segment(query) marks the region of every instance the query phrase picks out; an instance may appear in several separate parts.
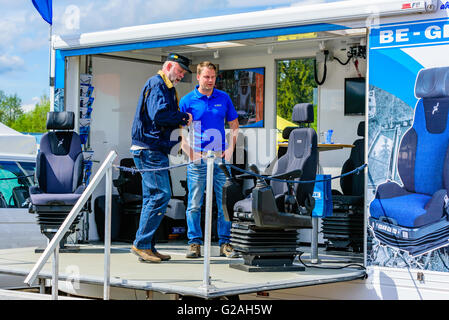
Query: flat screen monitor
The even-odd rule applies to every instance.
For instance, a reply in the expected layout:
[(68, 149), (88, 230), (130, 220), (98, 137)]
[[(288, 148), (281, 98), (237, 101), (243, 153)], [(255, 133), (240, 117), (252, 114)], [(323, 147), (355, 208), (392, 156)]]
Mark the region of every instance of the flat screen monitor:
[(345, 78), (345, 82), (344, 113), (346, 115), (365, 115), (365, 94), (366, 90), (365, 83), (365, 78)]
[[(238, 119), (240, 127), (245, 127), (264, 128), (264, 87), (265, 67), (257, 67), (259, 68), (223, 70), (219, 70), (216, 83), (216, 88), (224, 91), (229, 94), (238, 115)], [(227, 123), (225, 127), (229, 127)]]

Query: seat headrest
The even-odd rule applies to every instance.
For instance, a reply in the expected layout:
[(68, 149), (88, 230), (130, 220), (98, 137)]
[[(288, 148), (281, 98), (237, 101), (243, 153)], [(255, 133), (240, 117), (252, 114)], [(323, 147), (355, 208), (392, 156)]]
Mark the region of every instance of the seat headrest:
[(314, 121), (314, 114), (313, 105), (309, 103), (299, 103), (301, 104), (296, 104), (293, 109), (292, 116), (292, 121), (298, 123), (313, 123)]
[(47, 123), (46, 125), (48, 130), (73, 130), (74, 128), (74, 112), (68, 111), (65, 111), (61, 112), (48, 112), (47, 115)]
[(449, 67), (440, 67), (436, 68), (421, 69), (418, 74), (415, 86), (415, 96), (418, 98), (432, 98), (449, 96)]
[(365, 121), (361, 121), (358, 126), (357, 131), (357, 135), (363, 137), (365, 136)]

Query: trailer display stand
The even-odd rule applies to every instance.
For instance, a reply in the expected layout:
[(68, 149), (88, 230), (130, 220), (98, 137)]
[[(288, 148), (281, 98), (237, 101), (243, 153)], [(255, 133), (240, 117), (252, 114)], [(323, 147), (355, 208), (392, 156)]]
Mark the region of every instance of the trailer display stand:
[[(235, 269), (229, 266), (243, 263), (243, 259), (219, 257), (219, 246), (215, 243), (211, 246), (210, 269), (210, 285), (207, 289), (203, 288), (203, 258), (193, 260), (185, 258), (185, 251), (189, 246), (182, 241), (172, 241), (158, 245), (158, 251), (173, 256), (170, 261), (159, 263), (141, 263), (130, 251), (130, 244), (112, 242), (111, 249), (111, 275), (110, 279), (111, 293), (111, 299), (115, 299), (114, 294), (115, 290), (133, 289), (129, 296), (135, 299), (136, 290), (148, 291), (199, 297), (207, 299), (235, 295), (254, 293), (264, 290), (275, 290), (362, 279), (366, 275), (365, 270), (355, 268), (331, 269), (306, 268), (305, 271), (263, 272), (247, 272)], [(59, 274), (60, 290), (69, 290), (72, 295), (102, 298), (104, 249), (101, 243), (95, 244), (80, 244), (80, 251), (76, 253), (64, 253), (60, 258)], [(0, 274), (6, 273), (26, 277), (41, 255), (34, 253), (34, 247), (16, 249), (0, 249)], [(39, 273), (38, 278), (45, 279), (52, 279), (52, 264), (50, 259)], [(329, 263), (331, 256), (324, 258), (325, 253), (321, 256), (327, 261), (321, 265), (337, 266), (340, 261), (346, 265), (347, 260), (334, 259), (334, 263)], [(302, 259), (307, 265), (307, 254), (303, 254)]]
[(304, 271), (305, 267), (292, 264), (296, 255), (302, 253), (297, 251), (297, 238), (298, 234), (296, 230), (285, 230), (280, 233), (279, 229), (257, 229), (252, 225), (248, 223), (233, 223), (231, 231), (231, 243), (237, 251), (241, 253), (245, 264), (231, 264), (229, 267), (249, 272), (270, 272), (293, 271)]

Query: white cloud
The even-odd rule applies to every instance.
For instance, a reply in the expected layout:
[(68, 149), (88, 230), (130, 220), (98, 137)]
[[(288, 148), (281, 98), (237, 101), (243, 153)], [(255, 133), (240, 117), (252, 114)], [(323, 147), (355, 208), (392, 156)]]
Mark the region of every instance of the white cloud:
[(246, 1), (238, 0), (227, 0), (227, 5), (228, 7), (239, 8), (258, 7), (265, 6), (274, 6), (289, 5), (295, 1), (293, 0), (244, 0)]
[(23, 59), (18, 56), (11, 56), (4, 54), (5, 55), (0, 55), (0, 74), (21, 70), (25, 69), (24, 68), (25, 63), (24, 63)]
[[(131, 26), (186, 19), (202, 16), (206, 16), (211, 12), (215, 12), (220, 15), (218, 8), (224, 8), (227, 3), (220, 4), (213, 0), (197, 0), (192, 2), (191, 0), (154, 0), (150, 1), (146, 0), (136, 0), (125, 2), (121, 0), (98, 0), (96, 1), (78, 1), (75, 5), (71, 4), (63, 5), (54, 8), (54, 21), (53, 28), (56, 34), (67, 35), (98, 31)], [(79, 14), (79, 28), (77, 28), (77, 22)]]
[(23, 52), (30, 52), (41, 48), (42, 47), (49, 47), (49, 38), (47, 35), (47, 37), (27, 38), (29, 37), (23, 38), (18, 42), (17, 47)]
[(22, 106), (21, 107), (24, 112), (28, 112), (34, 110), (34, 109), (36, 105), (40, 100), (40, 98), (38, 97), (33, 97), (31, 100), (33, 101), (30, 103), (22, 104)]
[(330, 2), (332, 2), (336, 0), (331, 1), (327, 0), (303, 0), (305, 1), (296, 2), (292, 3), (292, 6), (297, 6), (310, 5), (323, 3)]

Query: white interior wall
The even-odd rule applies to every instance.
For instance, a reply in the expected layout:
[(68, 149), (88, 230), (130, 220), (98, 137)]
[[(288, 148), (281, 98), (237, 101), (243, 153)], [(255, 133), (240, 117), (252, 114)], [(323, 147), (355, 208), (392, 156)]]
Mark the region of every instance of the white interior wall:
[[(366, 116), (358, 115), (344, 116), (344, 79), (358, 76), (356, 69), (352, 61), (348, 64), (344, 66), (334, 60), (327, 63), (327, 76), (323, 85), (319, 86), (318, 111), (318, 124), (317, 131), (320, 140), (320, 132), (325, 132), (329, 129), (333, 129), (332, 141), (336, 143), (351, 144), (360, 137), (357, 136), (357, 129), (359, 122), (364, 120)], [(343, 163), (348, 159), (351, 150), (348, 147), (343, 149), (320, 152), (319, 157), (320, 165), (324, 174), (330, 174), (333, 176), (340, 176)], [(366, 60), (360, 58), (358, 67), (362, 76), (366, 77)], [(339, 178), (332, 180), (332, 189), (341, 190)], [(322, 75), (322, 66), (321, 64), (318, 78), (321, 79)], [(338, 54), (340, 60), (346, 61), (344, 55)]]
[[(161, 66), (145, 63), (98, 57), (93, 57), (92, 70), (93, 77), (92, 84), (94, 88), (93, 95), (94, 99), (90, 135), (90, 143), (94, 154), (93, 158), (100, 162), (94, 162), (92, 171), (94, 175), (110, 150), (116, 150), (118, 156), (115, 163), (119, 164), (120, 159), (132, 156), (129, 151), (131, 144), (131, 132), (133, 120), (140, 92), (147, 79), (155, 74)], [(90, 227), (89, 238), (94, 240), (98, 238), (93, 214), (89, 220)], [(93, 200), (100, 195), (104, 195), (105, 191), (104, 181), (102, 181), (94, 192), (92, 198)], [(177, 88), (178, 92), (184, 92), (191, 84), (180, 83)], [(118, 171), (113, 169), (113, 179), (118, 178)], [(113, 187), (113, 194), (118, 193)]]
[(262, 170), (273, 160), (276, 155), (276, 141), (277, 137), (276, 124), (276, 60), (290, 58), (312, 57), (315, 53), (315, 48), (303, 49), (305, 48), (284, 50), (280, 47), (274, 49), (272, 54), (268, 54), (266, 48), (257, 51), (253, 50), (246, 52), (242, 51), (237, 54), (227, 54), (226, 51), (222, 52), (219, 59), (214, 59), (212, 55), (203, 57), (193, 63), (198, 63), (203, 60), (208, 60), (219, 65), (220, 70), (265, 67), (264, 117), (264, 128), (242, 128), (241, 131), (245, 133), (248, 139), (249, 152), (248, 157), (248, 163), (254, 163)]
[[(80, 58), (81, 57), (77, 56), (67, 58), (67, 70), (66, 85), (65, 110), (74, 112), (76, 116), (79, 114), (80, 94), (79, 72), (80, 64)], [(79, 117), (75, 117), (74, 131), (79, 132)]]

